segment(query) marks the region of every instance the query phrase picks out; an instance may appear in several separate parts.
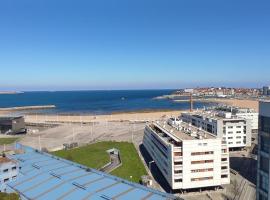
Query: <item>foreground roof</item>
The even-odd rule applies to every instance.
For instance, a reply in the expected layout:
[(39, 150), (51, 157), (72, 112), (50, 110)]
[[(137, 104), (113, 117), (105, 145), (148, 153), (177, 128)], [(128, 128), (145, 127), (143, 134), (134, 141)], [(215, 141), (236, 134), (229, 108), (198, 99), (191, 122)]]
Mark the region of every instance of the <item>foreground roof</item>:
[(25, 149), (25, 153), (10, 156), (10, 158), (17, 160), (21, 167), (20, 174), (15, 182), (8, 183), (8, 190), (17, 192), (21, 197), (22, 199), (57, 200), (81, 200), (96, 199), (94, 200), (102, 199), (129, 200), (140, 199), (149, 200), (170, 199), (174, 199), (173, 195), (169, 195), (122, 179), (78, 164), (73, 162), (68, 161), (46, 153), (35, 150), (29, 147), (18, 145), (19, 148)]

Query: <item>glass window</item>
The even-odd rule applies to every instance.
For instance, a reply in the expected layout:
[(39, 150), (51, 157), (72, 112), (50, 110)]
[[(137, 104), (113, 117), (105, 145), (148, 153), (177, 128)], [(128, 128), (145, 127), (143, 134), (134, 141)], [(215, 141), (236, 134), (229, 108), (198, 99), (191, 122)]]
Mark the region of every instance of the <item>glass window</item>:
[(260, 169), (265, 172), (268, 173), (269, 173), (269, 162), (268, 158), (266, 158), (262, 156), (260, 158)]
[(259, 200), (267, 200), (269, 199), (261, 194), (259, 196)]
[(270, 138), (264, 137), (266, 136), (261, 136), (260, 139), (260, 144), (261, 150), (267, 153), (269, 153), (270, 145)]
[(266, 192), (267, 194), (268, 190), (268, 184), (269, 186), (268, 181), (268, 177), (267, 177), (260, 175), (260, 189)]
[(260, 116), (259, 125), (259, 130), (270, 133), (270, 117)]

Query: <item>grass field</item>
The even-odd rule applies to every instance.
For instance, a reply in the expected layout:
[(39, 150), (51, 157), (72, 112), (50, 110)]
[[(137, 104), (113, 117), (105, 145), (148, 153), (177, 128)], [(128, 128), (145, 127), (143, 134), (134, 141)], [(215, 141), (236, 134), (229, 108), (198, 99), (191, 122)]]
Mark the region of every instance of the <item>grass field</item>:
[(0, 191), (0, 199), (3, 200), (19, 200), (19, 196), (17, 194), (13, 193), (12, 194), (2, 193)]
[(106, 151), (107, 150), (112, 148), (116, 148), (120, 150), (120, 154), (122, 161), (122, 166), (114, 170), (111, 174), (131, 181), (139, 183), (142, 175), (146, 175), (147, 173), (143, 164), (133, 144), (126, 142), (100, 142), (94, 144), (70, 150), (64, 150), (53, 152), (54, 155), (64, 158), (68, 159), (81, 164), (93, 168), (98, 169), (100, 168), (109, 162), (109, 156)]
[(12, 144), (13, 143), (17, 140), (19, 139), (17, 138), (0, 138), (0, 145), (8, 144)]

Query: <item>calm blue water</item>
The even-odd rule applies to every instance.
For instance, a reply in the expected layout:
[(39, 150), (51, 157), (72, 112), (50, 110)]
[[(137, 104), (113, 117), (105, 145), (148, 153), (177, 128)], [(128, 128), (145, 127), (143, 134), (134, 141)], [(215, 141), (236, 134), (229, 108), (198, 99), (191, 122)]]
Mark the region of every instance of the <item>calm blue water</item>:
[[(176, 103), (170, 100), (155, 100), (152, 98), (163, 95), (170, 94), (174, 91), (170, 90), (124, 90), (122, 91), (73, 91), (51, 92), (26, 92), (21, 94), (9, 95), (0, 95), (0, 107), (28, 106), (39, 105), (56, 105), (55, 109), (35, 111), (29, 111), (27, 112), (66, 113), (87, 113), (102, 114), (115, 112), (149, 110), (159, 110), (163, 109), (174, 110), (188, 109), (190, 104), (186, 102)], [(207, 103), (194, 103), (194, 108), (201, 108), (208, 105)]]

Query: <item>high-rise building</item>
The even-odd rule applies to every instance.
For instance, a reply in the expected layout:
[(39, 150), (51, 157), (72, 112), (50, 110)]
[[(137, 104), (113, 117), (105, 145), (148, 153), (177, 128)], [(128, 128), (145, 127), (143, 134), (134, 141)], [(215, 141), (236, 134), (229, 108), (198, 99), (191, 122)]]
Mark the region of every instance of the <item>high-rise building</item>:
[(270, 175), (269, 177), (270, 155), (270, 101), (261, 101), (259, 105), (259, 127), (258, 148), (258, 155), (257, 176), (257, 199), (260, 200), (270, 200), (269, 189), (269, 181)]
[(263, 89), (263, 95), (270, 95), (270, 86), (264, 86)]
[(173, 190), (201, 188), (208, 187), (214, 187), (230, 183), (229, 155), (226, 143), (223, 143), (221, 138), (216, 137), (216, 136), (182, 121), (178, 119), (171, 119), (167, 121), (156, 121), (158, 122), (148, 124), (145, 129), (143, 144), (157, 166)]

